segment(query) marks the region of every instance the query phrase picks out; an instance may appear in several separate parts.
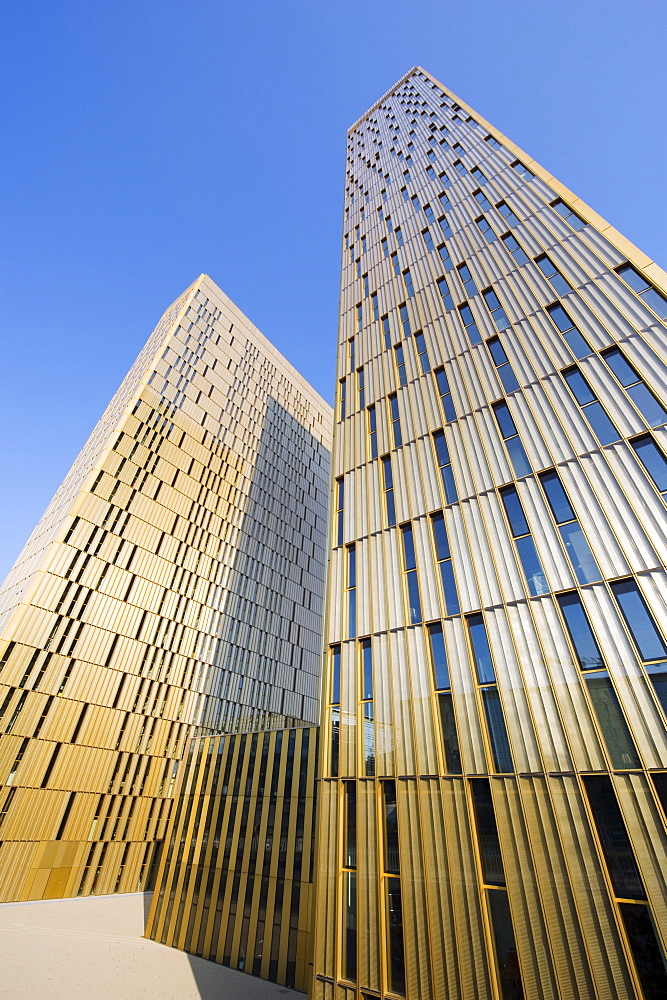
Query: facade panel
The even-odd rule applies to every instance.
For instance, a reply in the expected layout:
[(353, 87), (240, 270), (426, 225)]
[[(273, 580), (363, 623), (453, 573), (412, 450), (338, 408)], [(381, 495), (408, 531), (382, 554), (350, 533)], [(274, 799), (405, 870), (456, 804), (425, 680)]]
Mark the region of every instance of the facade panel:
[(317, 719), (331, 409), (207, 276), (202, 275), (166, 312), (80, 454), (7, 579), (2, 596), (0, 672), (0, 899), (13, 900), (145, 889), (168, 821), (177, 767), (190, 735), (315, 723)]
[(333, 474), (334, 489), (323, 708), (314, 996), (434, 998), (661, 997), (667, 992), (665, 894), (667, 606), (665, 480), (667, 437), (667, 284), (664, 273), (530, 158), (426, 72), (414, 68), (351, 128), (348, 136)]

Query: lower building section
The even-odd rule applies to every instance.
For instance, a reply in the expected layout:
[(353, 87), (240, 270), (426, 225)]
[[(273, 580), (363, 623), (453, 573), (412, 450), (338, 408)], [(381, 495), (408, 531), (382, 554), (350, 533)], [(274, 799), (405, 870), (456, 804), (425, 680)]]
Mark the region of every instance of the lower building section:
[(318, 727), (300, 728), (198, 738), (191, 740), (167, 835), (146, 933), (150, 938), (193, 954), (305, 992), (312, 974), (312, 912), (316, 770), (318, 750)]

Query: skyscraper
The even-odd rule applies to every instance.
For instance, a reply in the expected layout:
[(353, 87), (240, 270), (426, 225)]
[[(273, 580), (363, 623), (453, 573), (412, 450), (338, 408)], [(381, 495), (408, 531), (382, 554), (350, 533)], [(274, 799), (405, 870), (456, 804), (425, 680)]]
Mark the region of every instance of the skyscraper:
[(313, 995), (318, 1000), (385, 996), (421, 999), (665, 997), (667, 748), (667, 577), (666, 573), (667, 407), (666, 275), (660, 269), (501, 133), (423, 70), (415, 67), (354, 124), (348, 135), (325, 667)]
[(321, 628), (331, 409), (207, 276), (202, 275), (165, 313), (65, 479), (4, 584), (0, 620), (0, 900), (19, 900), (145, 889), (168, 821), (177, 766), (190, 736), (311, 725), (318, 719)]

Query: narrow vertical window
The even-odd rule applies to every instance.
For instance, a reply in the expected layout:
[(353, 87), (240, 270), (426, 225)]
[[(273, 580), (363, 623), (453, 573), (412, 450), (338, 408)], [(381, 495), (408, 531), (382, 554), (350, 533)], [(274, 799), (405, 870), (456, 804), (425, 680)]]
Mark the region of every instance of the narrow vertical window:
[(511, 326), (505, 312), (501, 305), (495, 292), (489, 288), (482, 292), (482, 295), (488, 308), (495, 326), (500, 332)]
[(513, 227), (518, 224), (519, 220), (514, 213), (509, 207), (506, 202), (502, 201), (496, 206), (499, 213), (510, 227)]
[(450, 680), (448, 668), (442, 626), (439, 622), (428, 627), (429, 648), (434, 681), (434, 686), (437, 693), (440, 718), (442, 730), (445, 760), (447, 773), (454, 774), (462, 774), (460, 752), (453, 705)]
[(592, 392), (588, 383), (577, 367), (573, 367), (562, 372), (562, 374), (575, 399), (579, 405), (591, 428), (601, 445), (608, 444), (619, 439), (620, 435), (597, 398)]
[(583, 358), (591, 353), (591, 348), (572, 321), (565, 309), (558, 302), (547, 307), (547, 312), (572, 352), (579, 359)]
[(384, 843), (383, 858), (387, 939), (387, 970), (389, 991), (404, 997), (406, 988), (401, 885), (399, 874), (399, 852), (395, 781), (382, 781), (382, 788), (384, 815)]
[(601, 575), (585, 536), (572, 508), (556, 471), (551, 469), (538, 477), (545, 492), (547, 500), (579, 583), (584, 584), (601, 580)]
[(331, 729), (330, 737), (331, 741), (331, 775), (337, 778), (339, 767), (340, 729), (340, 685), (341, 663), (341, 645), (333, 645), (330, 651), (330, 695)]
[(344, 478), (341, 477), (336, 480), (336, 531), (337, 545), (342, 545), (343, 541), (344, 523)]
[(625, 357), (619, 348), (613, 347), (602, 352), (601, 355), (650, 427), (659, 426), (667, 421), (667, 412)]
[(360, 667), (359, 671), (361, 724), (363, 728), (363, 769), (366, 776), (371, 777), (375, 775), (375, 740), (374, 717), (372, 648), (371, 639), (367, 638), (360, 641), (359, 648)]
[(538, 596), (548, 592), (548, 586), (534, 542), (524, 515), (520, 500), (515, 486), (509, 486), (500, 491), (507, 518), (531, 596)]
[(349, 370), (350, 372), (354, 371), (355, 363), (355, 354), (356, 346), (354, 337), (350, 337), (348, 341), (348, 354)]
[(507, 891), (499, 839), (489, 780), (484, 778), (470, 779), (477, 831), (477, 839), (488, 910), (493, 935), (500, 993), (502, 1000), (520, 1000), (524, 997)]
[(583, 220), (564, 202), (560, 199), (551, 203), (556, 213), (568, 223), (574, 230), (580, 230), (584, 228), (585, 224)]
[(405, 362), (403, 348), (401, 344), (394, 345), (394, 353), (395, 365), (399, 386), (403, 386), (407, 384), (407, 379), (405, 369)]
[(431, 371), (424, 334), (420, 331), (415, 334), (415, 344), (418, 358), (422, 373), (426, 374)]
[(530, 474), (532, 470), (529, 461), (506, 402), (493, 403), (493, 409), (499, 429), (504, 441), (515, 474), (517, 478)]
[(377, 435), (377, 419), (375, 405), (368, 406), (368, 423), (369, 445), (370, 457), (372, 461), (378, 457)]
[(643, 467), (659, 492), (667, 499), (667, 459), (651, 435), (647, 434), (634, 439), (630, 443)]
[(558, 600), (590, 700), (613, 767), (619, 769), (635, 768), (642, 766), (617, 696), (586, 614), (580, 597), (577, 592), (558, 595)]
[(400, 423), (400, 416), (399, 412), (397, 394), (393, 393), (388, 396), (389, 413), (394, 447), (401, 447), (402, 443), (402, 437)]
[(495, 671), (483, 616), (479, 613), (468, 616), (467, 621), (473, 661), (479, 690), (486, 718), (490, 744), (495, 770), (502, 773), (513, 772), (513, 764), (507, 731), (495, 677)]
[(481, 342), (481, 337), (470, 307), (466, 302), (458, 307), (458, 310), (470, 344), (473, 345)]
[(409, 320), (407, 305), (404, 303), (399, 305), (399, 313), (404, 337), (409, 337), (411, 334), (411, 328)]
[(373, 292), (371, 296), (372, 312), (374, 322), (379, 319), (379, 309), (377, 292)]
[(667, 298), (655, 288), (630, 264), (626, 263), (616, 268), (616, 272), (622, 279), (641, 299), (647, 305), (662, 319), (667, 319)]
[(354, 545), (350, 545), (347, 549), (347, 576), (346, 580), (348, 620), (348, 634), (349, 638), (356, 638), (356, 549)]
[(458, 274), (468, 297), (471, 297), (477, 294), (478, 289), (467, 265), (466, 264), (462, 264), (457, 267)]
[(527, 263), (529, 259), (525, 252), (516, 239), (512, 234), (508, 233), (501, 237), (503, 243), (517, 265), (521, 265)]
[(361, 303), (358, 303), (356, 307), (356, 314), (357, 332), (361, 332), (363, 324), (362, 305)]
[(445, 497), (446, 503), (453, 503), (457, 501), (458, 497), (450, 458), (443, 430), (438, 430), (433, 435), (433, 439), (438, 467), (440, 471)]
[(345, 379), (341, 379), (339, 383), (340, 388), (339, 391), (339, 420), (345, 419), (346, 413), (346, 390), (347, 388)]
[(388, 315), (384, 315), (381, 319), (382, 328), (384, 340), (384, 346), (387, 350), (391, 345), (391, 335), (389, 323), (389, 319)]
[(442, 298), (443, 304), (448, 311), (454, 308), (454, 305), (449, 287), (446, 278), (443, 276), (437, 280), (438, 288)]
[(357, 380), (358, 402), (358, 409), (363, 410), (365, 406), (365, 382), (364, 367), (357, 368)]
[(390, 456), (387, 455), (382, 457), (383, 488), (386, 522), (389, 527), (394, 526), (396, 522), (395, 511), (393, 481), (393, 476)]
[(519, 388), (519, 384), (499, 338), (496, 336), (491, 338), (486, 342), (501, 382), (506, 393), (511, 393)]
[(434, 375), (436, 380), (436, 384), (445, 421), (449, 422), (456, 419), (456, 413), (453, 402), (450, 388), (444, 366), (434, 370)]
[(408, 624), (419, 624), (422, 620), (420, 597), (412, 525), (408, 523), (401, 526), (401, 534), (403, 554), (403, 566), (408, 607)]
[(445, 603), (446, 615), (452, 615), (459, 614), (460, 609), (447, 534), (443, 512), (437, 512), (431, 516), (431, 524), (436, 557), (440, 570), (442, 584)]

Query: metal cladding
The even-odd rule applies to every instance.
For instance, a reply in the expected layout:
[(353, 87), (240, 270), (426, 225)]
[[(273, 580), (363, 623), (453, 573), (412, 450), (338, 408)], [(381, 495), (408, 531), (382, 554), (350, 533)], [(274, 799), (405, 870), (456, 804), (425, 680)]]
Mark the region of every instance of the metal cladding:
[(665, 274), (521, 150), (427, 73), (415, 67), (348, 132), (332, 503), (333, 518), (326, 635), (313, 995), (318, 1000), (386, 996), (420, 1000), (494, 1000), (665, 996), (667, 746), (666, 539), (667, 368)]
[(207, 276), (202, 275), (166, 312), (92, 434), (7, 579), (2, 596), (0, 674), (0, 900), (19, 900), (130, 891), (149, 888), (170, 812), (177, 768), (190, 735), (311, 724), (317, 721), (331, 415), (330, 408)]

